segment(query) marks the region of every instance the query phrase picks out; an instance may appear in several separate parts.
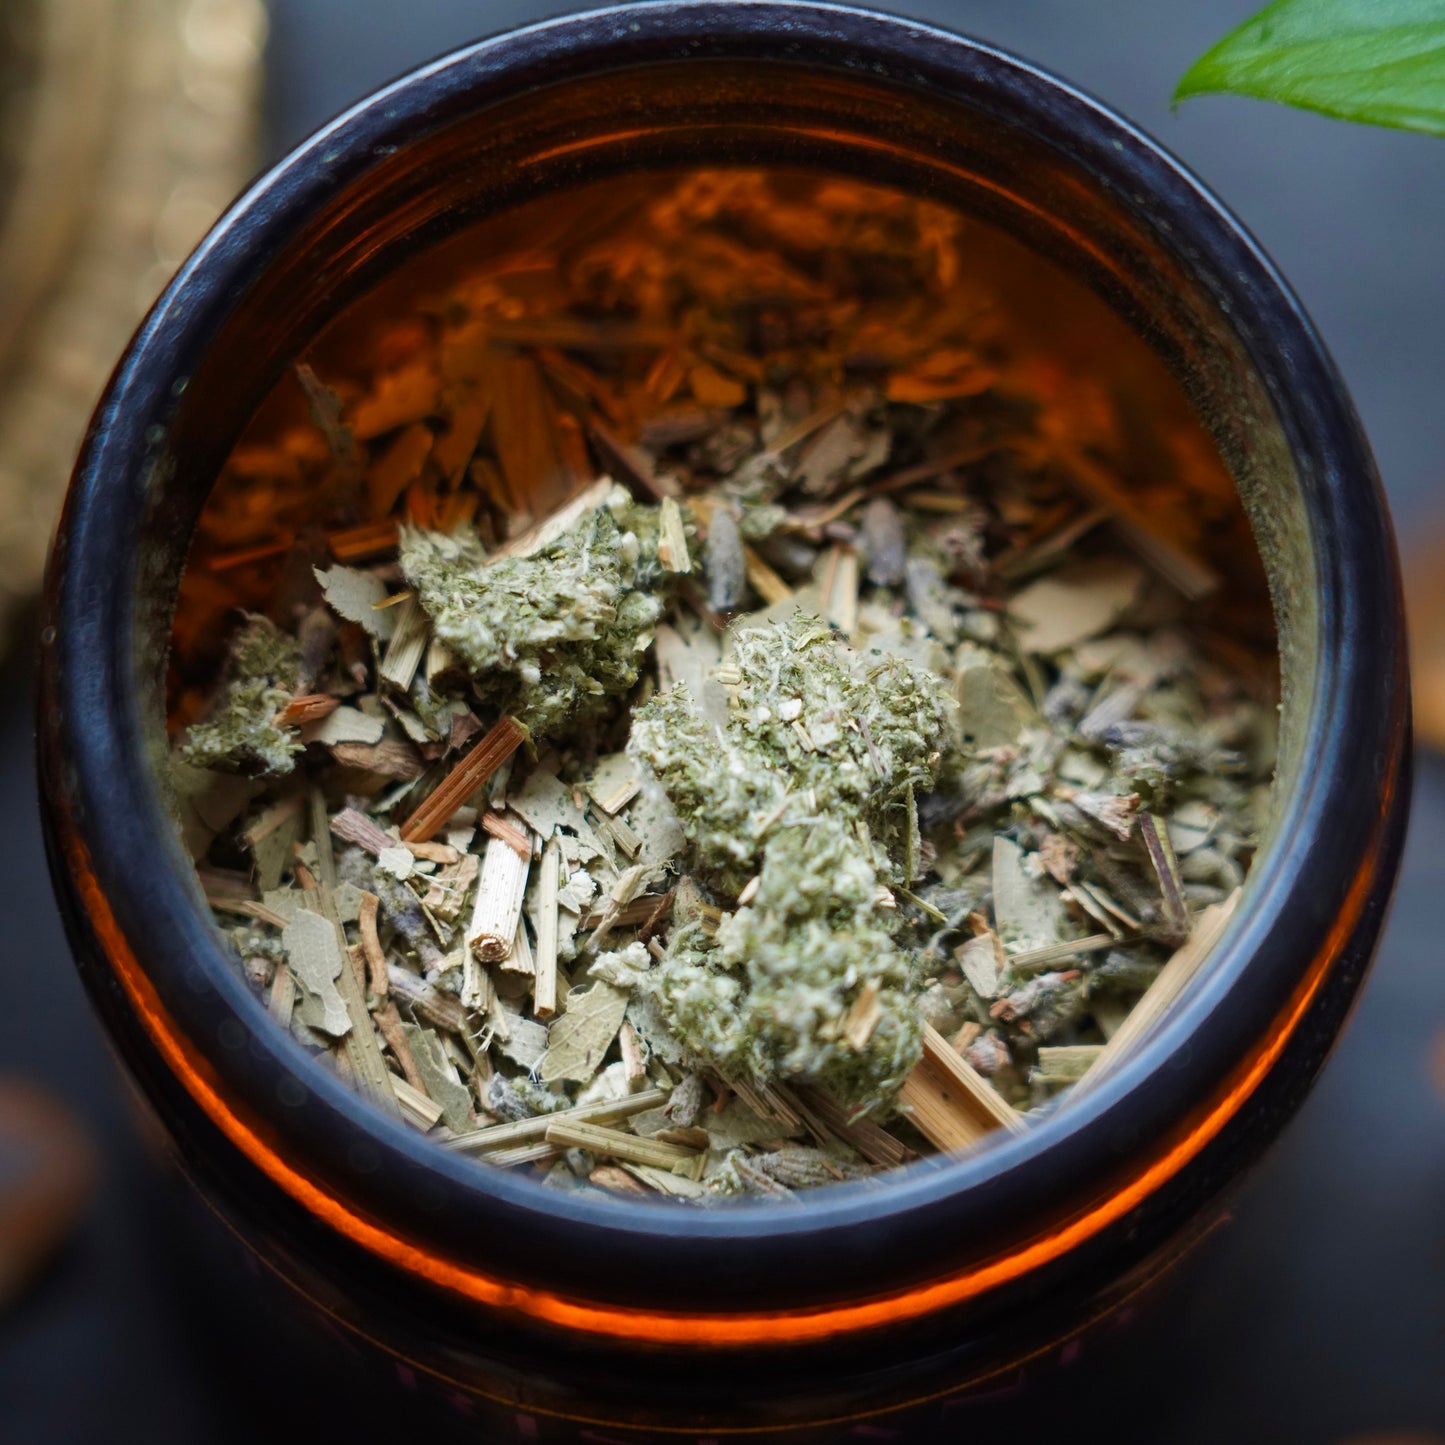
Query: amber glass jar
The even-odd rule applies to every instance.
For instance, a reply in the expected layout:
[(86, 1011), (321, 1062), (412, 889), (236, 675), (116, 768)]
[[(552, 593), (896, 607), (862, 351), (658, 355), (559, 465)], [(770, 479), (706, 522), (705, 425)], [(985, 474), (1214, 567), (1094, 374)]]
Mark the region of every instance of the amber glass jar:
[[(48, 838), (79, 965), (113, 1040), (202, 1194), (261, 1260), (312, 1306), (454, 1400), (535, 1435), (538, 1416), (716, 1433), (840, 1420), (979, 1383), (1006, 1364), (1046, 1350), (1125, 1298), (1185, 1244), (1297, 1106), (1346, 1015), (1377, 938), (1397, 864), (1406, 807), (1408, 703), (1394, 547), (1374, 468), (1347, 398), (1309, 323), (1257, 247), (1209, 194), (1151, 141), (1084, 96), (1017, 59), (931, 28), (850, 9), (803, 4), (634, 5), (542, 25), (459, 51), (377, 93), (305, 144), (247, 192), (175, 279), (122, 359), (80, 459), (51, 569), (41, 726)], [(279, 374), (334, 316), (426, 250), (518, 206), (602, 180), (729, 163), (794, 167), (911, 190), (980, 218), (1098, 297), (1180, 387), (1233, 476), (1270, 582), (1285, 685), (1275, 816), (1237, 912), (1208, 967), (1131, 1061), (1082, 1101), (1028, 1133), (942, 1167), (914, 1168), (875, 1188), (832, 1187), (798, 1207), (698, 1211), (559, 1195), (440, 1150), (355, 1097), (274, 1026), (231, 967), (160, 798), (165, 647), (188, 537), (229, 449)]]

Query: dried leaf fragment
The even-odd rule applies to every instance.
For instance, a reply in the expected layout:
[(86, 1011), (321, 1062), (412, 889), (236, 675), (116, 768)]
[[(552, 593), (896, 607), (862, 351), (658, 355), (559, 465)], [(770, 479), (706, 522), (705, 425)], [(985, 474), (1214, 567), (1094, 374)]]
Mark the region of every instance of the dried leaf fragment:
[(573, 991), (567, 997), (565, 1011), (547, 1029), (547, 1049), (538, 1070), (538, 1076), (546, 1083), (567, 1080), (585, 1083), (596, 1074), (623, 1021), (629, 997), (628, 991), (599, 980), (586, 989)]
[(302, 1000), (299, 1011), (301, 1021), (334, 1037), (343, 1037), (353, 1025), (336, 983), (345, 964), (334, 926), (326, 917), (299, 907), (281, 935), (291, 970), (301, 988)]

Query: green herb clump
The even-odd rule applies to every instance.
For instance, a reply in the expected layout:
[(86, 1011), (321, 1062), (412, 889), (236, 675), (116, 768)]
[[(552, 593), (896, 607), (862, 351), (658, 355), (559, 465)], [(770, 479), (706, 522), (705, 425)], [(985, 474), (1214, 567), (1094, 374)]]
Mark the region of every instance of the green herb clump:
[[(801, 1079), (826, 1084), (845, 1102), (873, 1102), (898, 1088), (919, 1057), (921, 1024), (914, 1000), (918, 985), (913, 958), (894, 943), (890, 910), (880, 906), (880, 888), (867, 845), (838, 817), (826, 814), (780, 827), (764, 849), (758, 889), (749, 903), (724, 916), (714, 938), (700, 921), (676, 929), (668, 953), (646, 981), (684, 1045), (728, 1077), (768, 1081)], [(879, 1018), (861, 1049), (844, 1036), (844, 1022), (862, 987), (876, 985)]]
[(737, 627), (732, 634), (733, 657), (717, 676), (731, 688), (726, 726), (719, 730), (704, 720), (681, 689), (654, 698), (635, 710), (630, 751), (658, 777), (692, 842), (706, 882), (735, 894), (756, 870), (769, 832), (784, 824), (832, 814), (867, 834), (865, 855), (882, 878), (904, 883), (906, 840), (913, 826), (913, 797), (932, 788), (938, 776), (947, 729), (949, 701), (938, 678), (910, 661), (884, 654), (858, 655), (843, 647), (826, 621), (800, 613), (785, 621)]
[(182, 761), (196, 767), (259, 776), (280, 776), (293, 771), (295, 757), (303, 748), (298, 731), (277, 721), (278, 714), (291, 702), (300, 686), (302, 663), (300, 644), (263, 617), (251, 615), (233, 642), (228, 667), (228, 682), (211, 721), (188, 728), (181, 750)]
[[(947, 701), (935, 676), (899, 658), (851, 654), (820, 619), (800, 614), (786, 621), (736, 629), (731, 663), (718, 674), (732, 688), (725, 727), (705, 722), (681, 688), (652, 699), (635, 710), (630, 751), (655, 773), (683, 824), (701, 880), (721, 894), (747, 898), (710, 936), (705, 921), (678, 919), (668, 950), (648, 984), (687, 1049), (729, 1076), (825, 1082), (847, 1101), (874, 1102), (897, 1088), (918, 1058), (920, 1041), (914, 960), (895, 943), (896, 911), (885, 881), (902, 882), (915, 828), (913, 795), (934, 785), (947, 726)], [(860, 1044), (846, 1036), (845, 1021), (865, 985), (877, 990), (878, 1018)]]
[(446, 534), (408, 528), (402, 533), (400, 567), (433, 625), (434, 635), (472, 674), (478, 697), (522, 722), (536, 738), (552, 737), (598, 717), (634, 685), (664, 603), (656, 591), (664, 574), (657, 557), (657, 509), (636, 505), (620, 491), (565, 532), (530, 555), (489, 560), (475, 533)]

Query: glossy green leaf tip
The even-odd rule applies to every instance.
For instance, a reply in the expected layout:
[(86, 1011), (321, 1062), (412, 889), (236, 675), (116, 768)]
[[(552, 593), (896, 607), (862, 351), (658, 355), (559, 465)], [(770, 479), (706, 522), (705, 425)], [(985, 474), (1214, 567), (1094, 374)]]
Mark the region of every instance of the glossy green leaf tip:
[(1175, 103), (1197, 94), (1229, 92), (1296, 106), (1346, 120), (1445, 135), (1445, 0), (1277, 0), (1221, 40), (1193, 64), (1176, 87)]

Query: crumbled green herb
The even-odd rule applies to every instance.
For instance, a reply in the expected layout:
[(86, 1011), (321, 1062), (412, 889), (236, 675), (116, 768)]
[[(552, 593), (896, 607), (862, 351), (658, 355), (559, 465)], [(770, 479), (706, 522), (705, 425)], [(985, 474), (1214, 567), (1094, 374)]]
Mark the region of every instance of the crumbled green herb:
[(435, 637), (472, 672), (479, 697), (524, 724), (536, 739), (545, 739), (602, 716), (635, 683), (663, 605), (655, 590), (664, 575), (657, 557), (656, 511), (630, 503), (624, 495), (616, 502), (592, 511), (561, 537), (530, 556), (511, 556), (489, 561), (476, 534), (404, 530), (400, 550), (400, 565), (432, 623)]
[(181, 759), (192, 766), (260, 776), (280, 776), (292, 771), (296, 755), (302, 750), (298, 729), (278, 722), (278, 716), (297, 692), (301, 674), (301, 645), (263, 617), (251, 615), (233, 640), (229, 664), (229, 680), (210, 721), (193, 725), (187, 732), (181, 748)]

